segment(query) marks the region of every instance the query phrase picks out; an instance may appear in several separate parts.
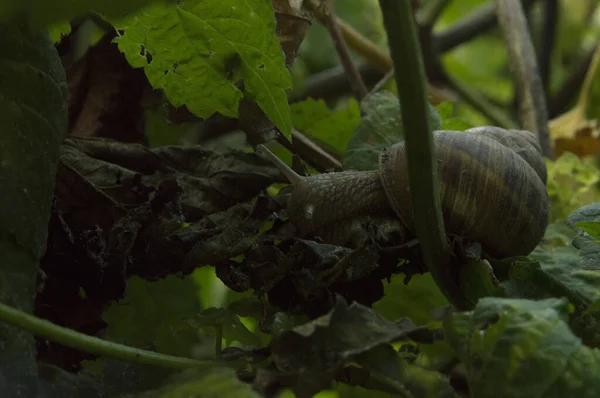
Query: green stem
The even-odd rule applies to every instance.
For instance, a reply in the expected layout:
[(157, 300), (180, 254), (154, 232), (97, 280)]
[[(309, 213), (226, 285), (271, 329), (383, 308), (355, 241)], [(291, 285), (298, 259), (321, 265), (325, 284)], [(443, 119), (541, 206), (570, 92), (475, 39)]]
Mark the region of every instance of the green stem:
[(446, 236), (441, 210), (436, 163), (434, 153), (433, 134), (428, 122), (428, 114), (429, 108), (426, 95), (426, 82), (422, 56), (410, 0), (379, 0), (384, 20), (392, 59), (395, 66), (395, 77), (401, 106), (403, 129), (405, 133), (405, 142), (409, 183), (414, 214), (416, 234), (421, 244), (423, 258), (433, 278), (443, 294), (458, 309), (467, 309), (467, 304), (457, 282), (457, 274), (450, 246)]
[(99, 356), (113, 358), (119, 360), (163, 367), (174, 368), (207, 367), (217, 365), (212, 361), (201, 361), (189, 358), (172, 356), (126, 346), (108, 341), (59, 326), (1, 303), (0, 304), (0, 320), (19, 327), (29, 332), (72, 348), (78, 349)]

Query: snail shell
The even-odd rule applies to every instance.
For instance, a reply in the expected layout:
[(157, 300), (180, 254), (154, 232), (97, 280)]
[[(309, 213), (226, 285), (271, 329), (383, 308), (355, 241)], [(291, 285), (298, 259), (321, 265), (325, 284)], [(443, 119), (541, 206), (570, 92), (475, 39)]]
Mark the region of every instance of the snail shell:
[[(462, 131), (439, 130), (433, 133), (442, 211), (446, 232), (479, 243), (487, 254), (498, 259), (529, 254), (541, 240), (549, 222), (549, 198), (546, 188), (547, 170), (537, 138), (529, 131), (501, 129), (497, 127), (485, 126)], [(415, 227), (406, 163), (404, 142), (400, 142), (380, 152), (379, 170), (333, 172), (304, 177), (298, 175), (262, 145), (257, 148), (273, 161), (295, 186), (287, 205), (288, 217), (302, 235), (317, 235), (334, 244), (344, 245), (357, 236), (356, 230), (365, 219), (371, 219), (385, 226), (386, 232), (404, 238), (414, 237)]]
[[(433, 132), (434, 137), (441, 205), (444, 222), (447, 233), (465, 237), (474, 242), (479, 242), (490, 257), (501, 258), (529, 254), (541, 240), (549, 223), (549, 199), (546, 187), (547, 171), (536, 137), (530, 132), (519, 130), (506, 130), (495, 127), (480, 127), (461, 132), (441, 130)], [(402, 142), (384, 150), (380, 153), (380, 170), (384, 189), (391, 207), (409, 230), (414, 231), (414, 220), (411, 195), (409, 189), (405, 147)]]

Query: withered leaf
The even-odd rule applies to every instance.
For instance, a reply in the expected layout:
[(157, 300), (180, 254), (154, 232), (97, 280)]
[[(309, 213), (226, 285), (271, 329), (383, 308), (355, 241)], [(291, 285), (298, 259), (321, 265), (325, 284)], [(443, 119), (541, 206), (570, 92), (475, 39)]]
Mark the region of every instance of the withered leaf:
[(249, 200), (273, 183), (284, 181), (279, 172), (272, 164), (252, 153), (237, 151), (222, 153), (206, 150), (199, 146), (168, 146), (151, 149), (135, 144), (126, 144), (111, 140), (72, 138), (65, 140), (61, 155), (61, 164), (77, 172), (85, 183), (90, 184), (120, 205), (133, 205), (147, 202), (149, 193), (155, 191), (162, 182), (168, 180), (175, 180), (182, 191), (182, 210), (187, 221), (197, 220), (206, 215), (222, 211), (242, 202)]

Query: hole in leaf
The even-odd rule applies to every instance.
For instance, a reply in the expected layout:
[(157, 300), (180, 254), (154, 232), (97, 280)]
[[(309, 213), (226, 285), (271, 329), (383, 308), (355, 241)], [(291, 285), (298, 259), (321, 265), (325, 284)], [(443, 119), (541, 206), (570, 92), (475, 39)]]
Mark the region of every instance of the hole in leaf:
[(173, 70), (174, 74), (176, 72), (179, 65), (179, 64), (177, 61), (173, 63)]
[(151, 63), (153, 58), (151, 54), (147, 51), (144, 45), (140, 45), (140, 56), (145, 56), (147, 63), (149, 64)]
[(264, 70), (265, 67), (264, 64), (261, 64), (259, 67), (259, 69)]

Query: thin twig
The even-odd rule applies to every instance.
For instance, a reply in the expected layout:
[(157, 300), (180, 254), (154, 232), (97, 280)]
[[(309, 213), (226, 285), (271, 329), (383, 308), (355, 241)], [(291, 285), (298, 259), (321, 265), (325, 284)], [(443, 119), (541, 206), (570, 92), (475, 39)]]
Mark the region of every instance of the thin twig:
[(343, 169), (342, 165), (340, 161), (324, 150), (305, 135), (293, 128), (292, 131), (292, 147), (293, 151), (303, 158), (305, 161), (316, 169), (321, 172), (335, 171), (339, 171)]
[(105, 340), (56, 325), (46, 320), (34, 316), (4, 304), (0, 302), (0, 321), (6, 322), (34, 334), (69, 347), (95, 355), (125, 361), (170, 368), (210, 367), (219, 365), (217, 361), (201, 361), (190, 358), (173, 356), (126, 346)]
[[(495, 6), (492, 2), (481, 6), (445, 30), (435, 34), (435, 44), (440, 52), (444, 53), (451, 50), (460, 45), (467, 42), (488, 31), (496, 27), (497, 21)], [(536, 0), (520, 0), (524, 8), (529, 8)]]
[(340, 28), (345, 40), (354, 51), (361, 56), (373, 67), (384, 74), (393, 68), (393, 63), (388, 53), (379, 48), (378, 46), (351, 26), (339, 18), (337, 18), (337, 24)]
[(363, 102), (373, 95), (374, 94), (378, 92), (394, 78), (395, 74), (395, 69), (393, 68), (388, 72), (387, 72), (385, 76), (375, 85), (363, 100)]
[(333, 0), (311, 0), (305, 3), (307, 7), (314, 11), (318, 19), (327, 29), (331, 37), (336, 49), (342, 65), (346, 73), (349, 82), (355, 97), (359, 102), (367, 95), (368, 91), (356, 66), (351, 56), (350, 51), (339, 26), (331, 2)]
[(498, 19), (510, 57), (509, 65), (516, 82), (516, 89), (519, 93), (520, 117), (522, 127), (536, 134), (539, 140), (543, 155), (551, 159), (553, 158), (553, 151), (550, 140), (545, 92), (538, 72), (537, 59), (522, 6), (519, 0), (496, 0)]
[(546, 96), (548, 98), (551, 67), (552, 63), (551, 60), (556, 40), (556, 34), (558, 22), (558, 15), (559, 9), (558, 4), (558, 0), (546, 0), (543, 9), (543, 21), (539, 54), (538, 59), (540, 76), (543, 84)]
[(419, 9), (416, 15), (417, 24), (426, 29), (432, 30), (439, 17), (452, 0), (434, 0), (434, 1), (426, 3), (423, 8)]
[[(384, 74), (393, 68), (393, 62), (388, 53), (380, 49), (377, 45), (357, 31), (353, 27), (336, 17), (336, 21), (344, 38), (350, 47), (359, 55), (364, 58), (366, 62), (379, 71)], [(433, 103), (438, 103), (451, 98), (445, 98), (445, 93), (429, 85), (427, 87)]]
[(453, 78), (447, 77), (447, 83), (460, 97), (464, 102), (479, 112), (484, 116), (489, 119), (492, 124), (508, 129), (513, 129), (518, 127), (516, 123), (506, 114), (504, 110), (498, 107), (489, 101), (482, 94), (463, 83), (460, 82)]
[[(301, 88), (297, 91), (291, 92), (288, 98), (289, 103), (301, 101), (307, 98), (335, 98), (345, 95), (351, 91), (348, 79), (342, 66), (338, 65), (333, 67), (306, 77)], [(359, 72), (367, 87), (371, 87), (383, 78), (384, 74), (364, 62), (358, 65)]]
[(410, 0), (379, 0), (382, 12), (389, 45), (396, 70), (395, 74), (401, 106), (403, 130), (405, 134), (405, 140), (408, 174), (417, 237), (421, 243), (423, 259), (440, 290), (457, 309), (465, 309), (467, 304), (458, 284), (450, 246), (446, 236), (441, 209), (433, 135), (428, 120), (428, 105), (426, 93), (426, 82), (418, 35), (413, 16)]
[(551, 97), (549, 101), (549, 114), (551, 118), (553, 118), (566, 111), (569, 104), (576, 96), (580, 89), (584, 81), (587, 72), (591, 64), (597, 47), (600, 46), (600, 38), (582, 57), (577, 63), (570, 75), (565, 80), (562, 86), (558, 90), (554, 97)]

